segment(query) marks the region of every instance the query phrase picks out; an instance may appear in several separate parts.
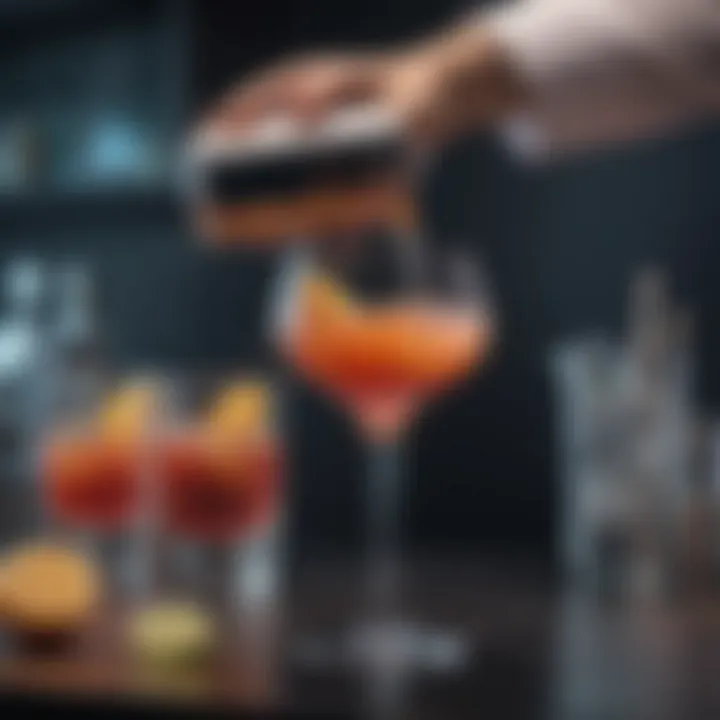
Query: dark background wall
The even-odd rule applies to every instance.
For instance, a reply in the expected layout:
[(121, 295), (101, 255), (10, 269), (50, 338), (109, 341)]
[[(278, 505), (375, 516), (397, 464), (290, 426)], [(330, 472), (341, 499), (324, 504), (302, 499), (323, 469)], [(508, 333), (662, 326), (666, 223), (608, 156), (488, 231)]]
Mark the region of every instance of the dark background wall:
[[(450, 546), (478, 553), (510, 549), (550, 557), (553, 521), (552, 412), (544, 355), (551, 341), (588, 329), (619, 330), (627, 285), (634, 271), (646, 260), (659, 259), (671, 267), (680, 292), (700, 310), (699, 336), (701, 373), (699, 401), (711, 409), (720, 397), (715, 371), (720, 352), (714, 321), (720, 301), (717, 278), (720, 168), (720, 130), (710, 125), (667, 139), (582, 157), (554, 167), (528, 167), (509, 158), (502, 148), (483, 137), (450, 151), (428, 187), (427, 219), (436, 237), (461, 238), (484, 254), (496, 280), (504, 318), (502, 353), (486, 372), (429, 411), (408, 443), (411, 447), (407, 512), (408, 531), (416, 547)], [(127, 364), (259, 363), (269, 358), (259, 315), (275, 259), (239, 253), (219, 256), (196, 246), (185, 230), (181, 212), (168, 191), (138, 198), (131, 194), (95, 200), (46, 198), (36, 202), (0, 201), (0, 252), (5, 259), (27, 249), (50, 255), (84, 254), (92, 259), (101, 279), (115, 351)], [(415, 36), (452, 17), (467, 4), (453, 0), (237, 1), (206, 0), (194, 3), (119, 3), (122, 9), (92, 21), (98, 26), (132, 14), (139, 27), (149, 11), (165, 30), (165, 83), (168, 133), (176, 133), (219, 91), (250, 67), (300, 48), (374, 43)], [(355, 547), (361, 533), (362, 457), (350, 427), (342, 415), (302, 387), (292, 388), (295, 423), (291, 443), (295, 464), (295, 533), (300, 553)], [(34, 39), (77, 33), (84, 12), (48, 29), (49, 11), (30, 12), (28, 3), (21, 24)], [(20, 22), (6, 5), (5, 27)], [(76, 6), (111, 7), (112, 3), (64, 3)]]

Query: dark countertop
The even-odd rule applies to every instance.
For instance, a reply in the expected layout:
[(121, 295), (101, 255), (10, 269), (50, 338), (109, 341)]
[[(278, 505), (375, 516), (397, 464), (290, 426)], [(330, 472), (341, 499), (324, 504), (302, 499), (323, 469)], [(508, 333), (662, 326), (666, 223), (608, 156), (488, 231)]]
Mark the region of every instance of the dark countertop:
[[(276, 717), (361, 717), (369, 681), (358, 673), (346, 669), (312, 669), (295, 660), (293, 650), (308, 632), (332, 633), (351, 619), (358, 592), (351, 573), (330, 565), (302, 575), (280, 609), (266, 605), (247, 609), (225, 623), (222, 650), (206, 670), (161, 676), (138, 667), (122, 649), (124, 608), (107, 606), (94, 621), (77, 647), (59, 654), (38, 656), (4, 643), (4, 661), (0, 662), (0, 705), (24, 703), (50, 708), (71, 705), (74, 712), (91, 711), (160, 714), (225, 714)], [(503, 707), (504, 719), (534, 717), (535, 709), (546, 705), (548, 621), (552, 614), (551, 592), (544, 580), (529, 573), (510, 573), (490, 570), (485, 566), (436, 561), (415, 566), (404, 592), (404, 616), (461, 629), (472, 641), (474, 652), (466, 671), (454, 677), (414, 677), (403, 681), (403, 718), (475, 718), (479, 708)]]
[[(530, 571), (495, 571), (483, 566), (449, 562), (417, 565), (414, 581), (407, 586), (405, 609), (408, 616), (463, 628), (475, 645), (472, 660), (464, 673), (448, 677), (419, 675), (404, 680), (400, 713), (381, 717), (456, 720), (485, 717), (506, 720), (637, 720), (700, 720), (720, 715), (720, 604), (706, 597), (671, 608), (649, 601), (610, 607), (578, 594), (556, 592), (550, 583)], [(164, 677), (136, 667), (122, 652), (122, 617), (119, 608), (107, 608), (74, 652), (53, 658), (32, 656), (5, 647), (5, 661), (0, 663), (0, 707), (71, 708), (74, 713), (95, 712), (119, 716), (217, 716), (285, 718), (321, 717), (340, 718), (362, 717), (369, 686), (366, 677), (340, 668), (317, 670), (300, 666), (293, 658), (294, 641), (305, 631), (338, 628), (349, 618), (356, 593), (346, 574), (336, 569), (309, 574), (302, 586), (286, 598), (284, 614), (267, 607), (249, 611), (225, 627), (223, 647), (215, 662), (204, 671)]]
[[(401, 691), (398, 713), (382, 717), (449, 720), (698, 720), (720, 717), (720, 596), (710, 591), (670, 603), (647, 599), (611, 604), (563, 587), (542, 568), (505, 559), (499, 563), (446, 557), (414, 562), (407, 568), (401, 603), (404, 618), (460, 629), (474, 649), (464, 672), (446, 676), (416, 674), (396, 682)], [(262, 604), (231, 614), (224, 622), (221, 649), (205, 669), (168, 677), (138, 666), (124, 650), (122, 640), (126, 608), (117, 602), (104, 607), (75, 648), (56, 655), (39, 655), (20, 650), (0, 634), (0, 709), (35, 708), (128, 717), (203, 717), (216, 716), (284, 718), (363, 718), (371, 679), (340, 666), (316, 670), (298, 661), (295, 651), (301, 638), (342, 628), (357, 615), (359, 592), (357, 573), (347, 564), (328, 563), (298, 574), (278, 605)], [(23, 519), (0, 502), (0, 525), (6, 537), (18, 537)]]

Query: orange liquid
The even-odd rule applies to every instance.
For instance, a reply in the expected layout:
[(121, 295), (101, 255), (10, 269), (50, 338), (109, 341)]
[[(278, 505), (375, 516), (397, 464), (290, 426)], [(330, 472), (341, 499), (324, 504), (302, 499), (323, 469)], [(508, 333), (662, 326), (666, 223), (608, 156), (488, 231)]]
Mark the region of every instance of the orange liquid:
[(284, 340), (285, 350), (294, 364), (302, 373), (348, 405), (366, 429), (375, 434), (392, 433), (413, 413), (419, 403), (444, 389), (468, 373), (488, 349), (490, 337), (489, 323), (481, 314), (470, 310), (425, 302), (402, 302), (362, 309), (328, 305), (325, 298), (323, 308), (311, 302), (301, 310), (299, 320)]
[(158, 446), (157, 467), (160, 484), (160, 514), (162, 523), (167, 531), (200, 539), (217, 541), (234, 539), (269, 521), (276, 510), (281, 470), (280, 452), (275, 443), (264, 439), (246, 443), (215, 443), (210, 434), (196, 429), (192, 429), (166, 437)]
[(43, 456), (42, 471), (46, 500), (52, 513), (60, 520), (79, 527), (106, 529), (118, 528), (128, 523), (137, 509), (140, 493), (140, 450), (136, 443), (120, 441), (88, 433), (69, 436), (51, 438)]

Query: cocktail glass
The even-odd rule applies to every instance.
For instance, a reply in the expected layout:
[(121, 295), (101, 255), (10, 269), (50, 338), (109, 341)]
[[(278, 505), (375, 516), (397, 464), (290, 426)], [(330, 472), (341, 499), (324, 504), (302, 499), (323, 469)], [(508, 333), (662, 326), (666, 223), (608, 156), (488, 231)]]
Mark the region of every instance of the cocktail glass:
[(384, 658), (436, 666), (461, 664), (467, 648), (456, 636), (410, 626), (401, 620), (394, 609), (400, 578), (399, 506), (400, 498), (400, 445), (416, 417), (430, 401), (460, 383), (485, 359), (492, 345), (496, 322), (490, 291), (478, 265), (462, 253), (425, 248), (411, 239), (388, 238), (312, 246), (289, 255), (278, 283), (271, 323), (274, 340), (292, 368), (348, 411), (369, 450), (366, 581), (366, 608), (362, 622), (351, 631), (346, 649), (352, 656), (375, 665)]
[(39, 468), (44, 512), (43, 531), (58, 540), (81, 546), (104, 564), (114, 591), (121, 593), (139, 591), (143, 580), (138, 562), (147, 559), (136, 556), (139, 549), (135, 543), (146, 503), (144, 499), (149, 483), (147, 457), (149, 430), (156, 410), (157, 388), (152, 380), (144, 378), (108, 377), (78, 387), (66, 388), (59, 396), (41, 443)]
[(236, 600), (266, 595), (272, 588), (279, 564), (277, 538), (281, 509), (282, 446), (274, 414), (274, 397), (271, 383), (253, 378), (221, 378), (210, 375), (171, 381), (162, 426), (154, 442), (153, 467), (157, 485), (156, 520), (160, 538), (159, 579), (162, 593), (226, 607)]

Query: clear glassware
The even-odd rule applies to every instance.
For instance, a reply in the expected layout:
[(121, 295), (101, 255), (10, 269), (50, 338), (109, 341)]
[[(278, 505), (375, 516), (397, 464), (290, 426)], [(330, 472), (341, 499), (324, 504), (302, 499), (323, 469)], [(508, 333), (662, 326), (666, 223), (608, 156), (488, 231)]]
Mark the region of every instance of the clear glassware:
[(155, 592), (168, 599), (194, 602), (226, 610), (249, 601), (270, 599), (277, 588), (282, 563), (280, 543), (284, 454), (275, 407), (275, 385), (258, 375), (231, 376), (208, 373), (168, 379), (161, 423), (153, 439), (152, 462), (155, 492), (151, 509), (156, 545)]
[(436, 397), (456, 386), (486, 359), (496, 332), (496, 311), (488, 283), (477, 262), (452, 249), (427, 247), (409, 237), (376, 236), (339, 239), (300, 248), (287, 256), (277, 286), (270, 321), (272, 339), (292, 368), (349, 412), (367, 449), (368, 470), (364, 612), (341, 643), (351, 660), (379, 667), (398, 662), (424, 665), (432, 669), (462, 655), (453, 636), (408, 624), (396, 607), (402, 574), (399, 514), (401, 499), (402, 442), (417, 416)]
[(56, 389), (49, 418), (41, 435), (38, 462), (39, 485), (42, 513), (41, 532), (52, 539), (77, 546), (97, 559), (103, 566), (113, 595), (118, 598), (142, 593), (145, 579), (141, 568), (146, 558), (138, 555), (143, 549), (137, 544), (145, 516), (149, 486), (149, 435), (157, 407), (157, 386), (153, 378), (140, 376), (113, 376), (109, 373), (86, 373)]
[(37, 433), (46, 415), (45, 403), (48, 399), (48, 309), (49, 303), (48, 280), (49, 274), (46, 264), (32, 258), (19, 258), (9, 263), (3, 274), (3, 296), (5, 311), (0, 323), (0, 443), (4, 449), (2, 461), (3, 471), (26, 488), (33, 474)]

